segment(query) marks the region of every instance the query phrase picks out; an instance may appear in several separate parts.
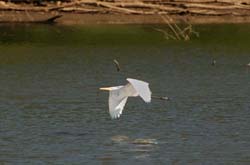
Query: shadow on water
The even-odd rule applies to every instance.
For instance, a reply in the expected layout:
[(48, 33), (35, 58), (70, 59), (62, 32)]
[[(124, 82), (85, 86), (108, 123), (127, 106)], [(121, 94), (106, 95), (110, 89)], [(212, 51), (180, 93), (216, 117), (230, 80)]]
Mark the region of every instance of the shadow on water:
[[(73, 27), (69, 26), (27, 25), (14, 26), (10, 25), (0, 25), (0, 44), (0, 164), (130, 164), (249, 164), (250, 160), (249, 147), (250, 142), (249, 111), (250, 107), (249, 88), (250, 74), (246, 65), (250, 62), (249, 49), (250, 36), (249, 25), (206, 25), (195, 26), (201, 37), (195, 38), (188, 42), (165, 40), (161, 33), (154, 31), (154, 27), (147, 25), (114, 25)], [(108, 111), (108, 93), (99, 92), (99, 87), (124, 84), (127, 77), (135, 78), (148, 81), (153, 94), (161, 96), (169, 96), (172, 100), (168, 102), (157, 100), (153, 100), (151, 104), (146, 104), (139, 98), (128, 99), (123, 115), (118, 120), (111, 120)], [(117, 59), (122, 67), (121, 71), (117, 72), (112, 59)], [(211, 64), (212, 60), (216, 60), (216, 65)]]

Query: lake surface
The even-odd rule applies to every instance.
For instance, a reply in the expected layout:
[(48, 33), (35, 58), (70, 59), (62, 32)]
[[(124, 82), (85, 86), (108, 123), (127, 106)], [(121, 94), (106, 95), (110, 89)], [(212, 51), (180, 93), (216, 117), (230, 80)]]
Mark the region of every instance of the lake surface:
[[(154, 26), (144, 25), (84, 26), (80, 27), (39, 25), (0, 25), (0, 161), (0, 165), (19, 164), (170, 164), (176, 165), (225, 164), (250, 164), (250, 67), (245, 66), (250, 62), (250, 25), (209, 25), (195, 26), (195, 30), (200, 33), (200, 37), (187, 42), (181, 41), (166, 40), (162, 34), (154, 30)], [(153, 95), (170, 97), (171, 101), (152, 100), (151, 104), (146, 104), (139, 98), (129, 98), (121, 118), (112, 121), (108, 112), (108, 93), (100, 91), (98, 87), (124, 85), (127, 77), (135, 78), (149, 82)], [(121, 72), (117, 72), (112, 59), (117, 59), (121, 66)], [(216, 60), (216, 66), (211, 65), (212, 60)]]

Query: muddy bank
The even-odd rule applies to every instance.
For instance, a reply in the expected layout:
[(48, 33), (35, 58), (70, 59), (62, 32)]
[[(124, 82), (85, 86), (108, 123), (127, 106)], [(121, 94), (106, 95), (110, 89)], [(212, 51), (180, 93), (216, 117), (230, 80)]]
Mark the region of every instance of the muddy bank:
[(231, 0), (184, 0), (136, 0), (138, 1), (130, 0), (123, 1), (115, 0), (107, 0), (103, 1), (95, 0), (71, 0), (73, 1), (63, 2), (57, 1), (52, 3), (48, 2), (38, 5), (26, 3), (17, 3), (0, 1), (0, 23), (28, 23), (47, 23), (70, 24), (162, 24), (166, 22), (162, 17), (168, 17), (167, 21), (168, 23), (175, 22), (182, 22), (194, 24), (215, 23), (250, 23), (250, 0), (237, 1)]
[[(137, 15), (115, 14), (90, 14), (68, 13), (57, 13), (35, 12), (13, 11), (5, 11), (4, 13), (2, 12), (0, 16), (0, 23), (53, 23), (69, 25), (80, 24), (165, 24), (164, 20), (158, 15)], [(176, 15), (171, 15), (172, 21), (176, 23), (177, 22), (188, 22), (192, 24), (197, 24), (220, 23), (250, 23), (250, 16), (212, 16), (190, 15), (186, 15), (182, 16)], [(60, 16), (52, 22), (48, 20), (56, 16)]]

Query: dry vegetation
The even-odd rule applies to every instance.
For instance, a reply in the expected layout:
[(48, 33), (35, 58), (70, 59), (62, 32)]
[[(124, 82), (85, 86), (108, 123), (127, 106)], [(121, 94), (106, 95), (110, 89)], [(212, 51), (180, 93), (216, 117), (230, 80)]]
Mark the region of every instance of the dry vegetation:
[[(121, 19), (123, 16), (123, 21), (131, 19), (132, 20), (139, 16), (139, 19), (145, 20), (143, 18), (151, 19), (152, 23), (156, 18), (167, 25), (168, 30), (162, 29), (154, 29), (164, 34), (166, 39), (185, 40), (189, 40), (192, 35), (198, 36), (198, 33), (194, 31), (189, 21), (191, 17), (201, 17), (206, 23), (206, 19), (212, 17), (226, 17), (220, 20), (227, 20), (228, 18), (239, 17), (244, 21), (250, 16), (250, 0), (60, 0), (62, 1), (51, 0), (0, 0), (0, 22), (35, 22), (52, 23), (60, 17), (66, 18), (66, 22), (75, 19), (76, 14), (79, 18), (74, 21), (77, 22), (81, 22), (78, 20), (89, 19), (95, 15), (98, 15), (97, 21), (104, 19), (112, 22), (113, 16), (118, 15), (116, 18)], [(182, 22), (181, 28), (176, 22)], [(179, 21), (175, 20), (179, 18)]]
[[(230, 15), (243, 16), (250, 15), (250, 0), (82, 0), (60, 1), (28, 1), (26, 0), (25, 3), (20, 3), (23, 1), (17, 1), (19, 3), (6, 1), (0, 1), (0, 10), (3, 11), (7, 10), (26, 11), (37, 11), (50, 12), (54, 11), (61, 12), (91, 13), (101, 13), (105, 14), (110, 13), (135, 14), (141, 14), (145, 15), (156, 14), (174, 14), (183, 15), (187, 14), (200, 15)], [(28, 2), (40, 2), (38, 3), (26, 3)]]
[(164, 34), (165, 39), (182, 40), (187, 41), (191, 39), (191, 36), (199, 37), (199, 33), (194, 30), (192, 25), (184, 20), (183, 19), (182, 27), (174, 22), (171, 17), (170, 17), (167, 15), (160, 15), (160, 16), (167, 25), (168, 29), (168, 30), (161, 29), (159, 28), (155, 28), (155, 30), (160, 32)]

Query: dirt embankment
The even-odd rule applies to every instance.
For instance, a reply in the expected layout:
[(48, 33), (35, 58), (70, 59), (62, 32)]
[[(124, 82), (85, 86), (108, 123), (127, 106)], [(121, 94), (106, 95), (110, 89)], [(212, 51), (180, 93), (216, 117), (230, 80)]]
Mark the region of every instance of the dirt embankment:
[(19, 3), (0, 1), (0, 23), (23, 22), (28, 22), (51, 23), (55, 22), (61, 24), (94, 24), (98, 23), (113, 24), (139, 24), (143, 23), (147, 24), (154, 23), (166, 23), (162, 17), (163, 16), (169, 17), (168, 22), (179, 22), (183, 21), (191, 23), (250, 23), (250, 0), (72, 0), (65, 2), (58, 1), (48, 2), (40, 1), (43, 3)]

